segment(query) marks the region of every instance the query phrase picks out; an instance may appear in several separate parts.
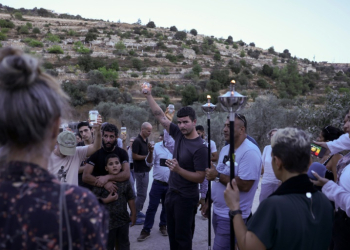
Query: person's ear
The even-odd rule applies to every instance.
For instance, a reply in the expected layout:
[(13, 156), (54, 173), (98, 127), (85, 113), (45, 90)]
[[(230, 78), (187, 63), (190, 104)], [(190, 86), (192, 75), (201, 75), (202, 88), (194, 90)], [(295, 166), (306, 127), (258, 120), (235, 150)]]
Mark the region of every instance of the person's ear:
[(283, 164), (280, 158), (276, 156), (273, 156), (276, 164), (277, 169), (280, 170), (282, 169), (283, 165)]
[(109, 167), (105, 166), (105, 169), (108, 173), (108, 168)]

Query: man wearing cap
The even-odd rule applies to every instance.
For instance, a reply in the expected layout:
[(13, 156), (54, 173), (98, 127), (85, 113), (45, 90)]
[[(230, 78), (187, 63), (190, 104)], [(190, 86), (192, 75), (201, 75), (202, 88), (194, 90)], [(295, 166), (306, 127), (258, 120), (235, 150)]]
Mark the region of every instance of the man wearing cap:
[(81, 163), (87, 157), (91, 155), (99, 149), (101, 148), (102, 139), (101, 134), (100, 128), (101, 124), (101, 119), (98, 119), (98, 123), (93, 126), (95, 129), (95, 139), (93, 144), (87, 146), (77, 147), (76, 142), (75, 134), (69, 131), (64, 131), (59, 134), (57, 140), (56, 146), (50, 157), (48, 169), (52, 174), (56, 175), (61, 182), (65, 182), (72, 185), (78, 185), (78, 174)]

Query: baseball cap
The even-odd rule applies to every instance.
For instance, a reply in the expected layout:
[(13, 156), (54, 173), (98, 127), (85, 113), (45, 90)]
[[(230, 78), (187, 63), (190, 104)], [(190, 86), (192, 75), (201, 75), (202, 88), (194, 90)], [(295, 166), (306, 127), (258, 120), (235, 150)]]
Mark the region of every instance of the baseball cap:
[(74, 155), (76, 151), (76, 139), (75, 134), (69, 131), (62, 131), (58, 136), (57, 140), (59, 145), (59, 149), (61, 153), (61, 154), (65, 155), (70, 156)]

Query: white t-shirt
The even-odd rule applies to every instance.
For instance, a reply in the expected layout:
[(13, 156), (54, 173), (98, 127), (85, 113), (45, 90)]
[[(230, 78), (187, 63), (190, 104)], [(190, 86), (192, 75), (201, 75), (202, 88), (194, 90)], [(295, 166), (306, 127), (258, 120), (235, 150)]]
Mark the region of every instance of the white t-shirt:
[(334, 141), (327, 142), (327, 145), (329, 149), (331, 152), (331, 154), (335, 154), (340, 152), (344, 150), (350, 150), (350, 141), (349, 134), (347, 133), (342, 135), (336, 140), (332, 140)]
[[(235, 161), (237, 162), (237, 166), (235, 168), (235, 176), (239, 176), (243, 180), (255, 180), (253, 185), (248, 192), (240, 192), (240, 208), (242, 211), (242, 218), (247, 218), (250, 214), (254, 198), (255, 193), (257, 189), (261, 171), (261, 152), (257, 146), (247, 139), (246, 138), (236, 151), (235, 156)], [(224, 191), (227, 187), (220, 182), (212, 181), (212, 191), (213, 209), (214, 213), (220, 216), (225, 218), (229, 218), (228, 211), (229, 213), (229, 209), (226, 204), (224, 197)], [(217, 171), (228, 176), (230, 175), (230, 170), (229, 161), (225, 164), (223, 160), (225, 156), (229, 155), (229, 149), (230, 145), (225, 145), (227, 146), (223, 147), (220, 153), (217, 167)]]
[[(72, 185), (78, 185), (78, 176), (79, 168), (81, 164), (82, 161), (85, 160), (89, 146), (81, 146), (83, 147), (78, 146), (74, 155), (72, 156), (61, 157), (54, 154), (54, 152), (51, 153), (49, 162), (48, 171), (54, 175), (63, 182), (65, 182)], [(63, 169), (61, 168), (63, 165)]]
[(216, 143), (212, 140), (210, 140), (211, 153), (213, 153), (217, 152), (217, 150)]
[(262, 156), (262, 163), (264, 167), (264, 173), (262, 179), (262, 184), (279, 184), (280, 182), (276, 177), (273, 171), (271, 162), (272, 160), (271, 153), (272, 149), (271, 145), (267, 145), (264, 149)]

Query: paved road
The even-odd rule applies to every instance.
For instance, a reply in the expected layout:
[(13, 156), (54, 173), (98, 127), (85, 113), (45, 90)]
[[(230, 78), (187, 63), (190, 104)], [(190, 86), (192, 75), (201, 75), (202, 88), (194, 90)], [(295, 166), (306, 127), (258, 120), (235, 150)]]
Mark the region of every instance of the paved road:
[[(149, 238), (142, 242), (138, 242), (137, 239), (143, 227), (142, 225), (136, 225), (130, 228), (129, 237), (132, 250), (164, 250), (169, 249), (168, 237), (162, 236), (159, 231), (159, 220), (160, 212), (162, 207), (160, 203), (156, 215), (155, 222), (150, 238)], [(203, 220), (199, 211), (196, 216), (196, 226), (193, 241), (193, 250), (197, 250), (208, 249), (208, 240), (207, 242), (208, 234), (208, 220)], [(253, 208), (253, 213), (259, 204), (258, 199), (260, 192), (260, 183), (254, 199)], [(150, 175), (150, 179), (148, 191), (149, 193), (153, 180), (153, 170), (151, 170)], [(147, 213), (146, 212), (148, 205), (148, 196), (144, 206), (143, 213)], [(213, 244), (214, 233), (212, 229), (212, 242)]]

